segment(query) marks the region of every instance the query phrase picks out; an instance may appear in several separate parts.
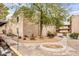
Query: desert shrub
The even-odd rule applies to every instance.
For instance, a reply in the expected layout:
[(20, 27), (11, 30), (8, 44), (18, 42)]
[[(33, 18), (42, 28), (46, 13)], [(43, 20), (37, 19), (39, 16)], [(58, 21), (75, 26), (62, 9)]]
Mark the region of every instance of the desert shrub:
[(73, 39), (78, 39), (78, 37), (79, 33), (72, 33), (68, 36)]
[(12, 33), (8, 33), (7, 36), (18, 36)]
[(52, 38), (57, 34), (55, 33), (53, 33), (49, 31), (48, 30), (47, 37)]
[(21, 39), (23, 37), (19, 36), (18, 38)]
[(23, 40), (26, 40), (26, 37), (24, 37)]

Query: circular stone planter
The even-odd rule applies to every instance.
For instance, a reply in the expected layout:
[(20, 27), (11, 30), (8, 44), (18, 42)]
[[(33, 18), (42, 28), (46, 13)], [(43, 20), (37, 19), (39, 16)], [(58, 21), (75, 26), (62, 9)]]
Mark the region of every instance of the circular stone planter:
[(53, 43), (51, 44), (44, 44), (40, 45), (40, 48), (44, 50), (57, 52), (64, 51), (66, 48), (67, 47), (62, 44), (57, 43)]

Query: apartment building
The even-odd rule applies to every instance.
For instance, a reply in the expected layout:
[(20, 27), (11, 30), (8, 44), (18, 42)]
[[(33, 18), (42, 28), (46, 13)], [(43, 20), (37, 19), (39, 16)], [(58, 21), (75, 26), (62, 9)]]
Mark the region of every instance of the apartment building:
[(79, 33), (79, 14), (75, 15), (74, 14), (71, 18), (71, 32), (74, 32)]

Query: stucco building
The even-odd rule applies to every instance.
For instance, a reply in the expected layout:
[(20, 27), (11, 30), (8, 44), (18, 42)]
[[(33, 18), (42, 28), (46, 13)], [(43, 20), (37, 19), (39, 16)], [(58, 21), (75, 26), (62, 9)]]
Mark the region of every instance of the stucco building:
[(74, 32), (79, 33), (79, 14), (77, 15), (73, 15), (71, 18), (71, 32)]

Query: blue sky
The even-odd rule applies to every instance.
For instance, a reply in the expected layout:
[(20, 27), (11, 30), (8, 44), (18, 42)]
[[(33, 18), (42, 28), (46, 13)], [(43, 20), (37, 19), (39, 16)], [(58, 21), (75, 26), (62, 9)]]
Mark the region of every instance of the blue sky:
[[(79, 9), (79, 3), (63, 3), (63, 5), (69, 7), (71, 9), (70, 12), (70, 13), (76, 11), (78, 11)], [(15, 7), (11, 9), (11, 8), (13, 5), (17, 5), (18, 7), (18, 4), (9, 3), (5, 3), (5, 5), (9, 8), (11, 12), (14, 12), (16, 9), (16, 7)]]
[(71, 8), (71, 11), (74, 11), (79, 10), (79, 3), (64, 3), (66, 4), (62, 4), (64, 5)]
[[(71, 14), (79, 14), (79, 3), (63, 3), (63, 6), (65, 6), (69, 8), (70, 9), (69, 12)], [(10, 14), (8, 16), (12, 15), (16, 9), (16, 6), (12, 8), (13, 5), (17, 5), (18, 7), (18, 4), (10, 3), (5, 3), (5, 5), (9, 8), (9, 12)], [(24, 5), (24, 4), (23, 3), (23, 5)]]
[(70, 9), (69, 12), (71, 15), (79, 14), (79, 3), (66, 3), (62, 5), (66, 6)]

